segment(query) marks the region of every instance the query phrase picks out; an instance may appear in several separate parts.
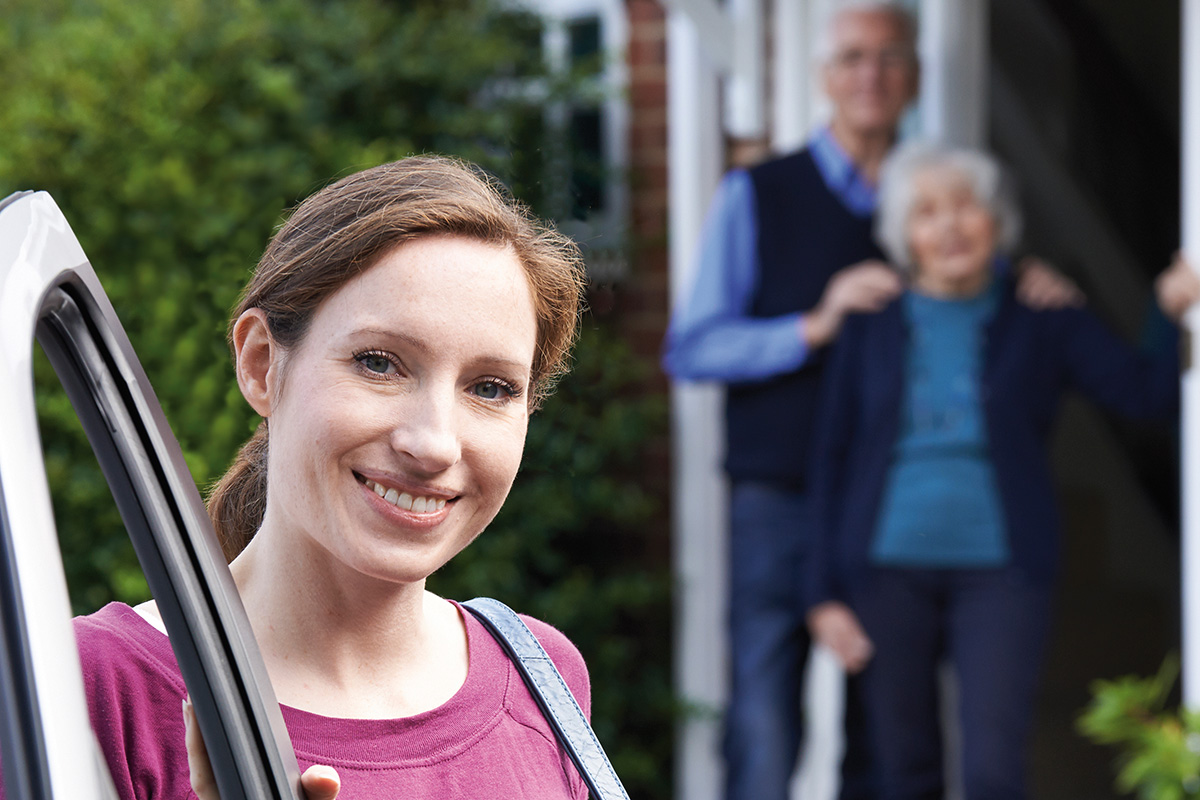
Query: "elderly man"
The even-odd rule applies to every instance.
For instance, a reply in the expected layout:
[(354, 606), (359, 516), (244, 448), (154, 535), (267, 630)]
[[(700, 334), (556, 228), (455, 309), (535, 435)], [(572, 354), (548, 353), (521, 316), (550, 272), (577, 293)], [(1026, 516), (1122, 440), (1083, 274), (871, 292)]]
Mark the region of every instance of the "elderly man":
[[(845, 3), (830, 17), (821, 50), (821, 80), (833, 107), (832, 120), (799, 152), (727, 175), (715, 196), (699, 249), (700, 261), (691, 299), (673, 318), (665, 344), (664, 367), (674, 378), (727, 383), (725, 466), (731, 482), (730, 595), (731, 692), (724, 739), (727, 800), (785, 800), (801, 742), (801, 672), (810, 645), (799, 598), (809, 528), (806, 477), (824, 346), (834, 340), (847, 313), (878, 311), (902, 289), (872, 238), (876, 178), (882, 162), (895, 142), (898, 122), (919, 86), (914, 21), (905, 9), (886, 2)], [(873, 798), (866, 744), (852, 681), (847, 702), (847, 755), (843, 770), (842, 798)], [(1078, 298), (1072, 284), (1037, 265), (1021, 274), (1021, 296), (1031, 305), (1070, 303)], [(822, 638), (857, 642), (853, 618), (827, 615)], [(871, 654), (864, 648), (850, 664), (852, 672), (865, 666)]]

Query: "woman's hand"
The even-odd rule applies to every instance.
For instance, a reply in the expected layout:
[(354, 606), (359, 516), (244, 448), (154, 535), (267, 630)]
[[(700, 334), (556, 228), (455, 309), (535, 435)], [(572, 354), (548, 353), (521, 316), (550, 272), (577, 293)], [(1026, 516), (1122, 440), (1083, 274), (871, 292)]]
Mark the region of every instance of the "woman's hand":
[(854, 674), (863, 670), (873, 655), (873, 644), (850, 608), (840, 601), (827, 601), (816, 606), (808, 612), (807, 622), (810, 632), (815, 640), (832, 650), (848, 673)]
[[(193, 790), (199, 800), (220, 800), (210, 763), (195, 715), (194, 708), (186, 697), (183, 701), (183, 714), (185, 725), (186, 746), (190, 771), (190, 779)], [(335, 800), (340, 790), (340, 779), (336, 771), (331, 766), (313, 765), (301, 775), (301, 785), (308, 800)]]
[(1017, 296), (1021, 303), (1035, 310), (1052, 310), (1068, 307), (1082, 307), (1085, 303), (1085, 296), (1076, 284), (1042, 260), (1034, 256), (1026, 256), (1016, 266), (1017, 283), (1016, 290)]
[(810, 347), (819, 347), (830, 343), (837, 337), (846, 315), (851, 313), (880, 311), (903, 290), (903, 283), (899, 274), (884, 262), (876, 260), (867, 260), (845, 268), (832, 275), (817, 306), (802, 316), (800, 322), (801, 336)]
[(1159, 275), (1155, 282), (1155, 292), (1157, 301), (1164, 314), (1173, 321), (1178, 322), (1189, 308), (1200, 299), (1200, 277), (1191, 267), (1181, 253), (1176, 253), (1170, 266)]

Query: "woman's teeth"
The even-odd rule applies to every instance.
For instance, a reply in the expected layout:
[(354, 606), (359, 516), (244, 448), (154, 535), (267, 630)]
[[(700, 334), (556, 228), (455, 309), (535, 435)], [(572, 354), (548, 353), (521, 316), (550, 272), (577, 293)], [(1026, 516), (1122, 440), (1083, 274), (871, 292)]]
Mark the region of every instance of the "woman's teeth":
[(446, 499), (423, 497), (416, 497), (404, 492), (399, 492), (393, 488), (386, 488), (368, 479), (364, 479), (364, 484), (382, 498), (395, 506), (418, 513), (422, 513), (440, 510), (446, 505)]

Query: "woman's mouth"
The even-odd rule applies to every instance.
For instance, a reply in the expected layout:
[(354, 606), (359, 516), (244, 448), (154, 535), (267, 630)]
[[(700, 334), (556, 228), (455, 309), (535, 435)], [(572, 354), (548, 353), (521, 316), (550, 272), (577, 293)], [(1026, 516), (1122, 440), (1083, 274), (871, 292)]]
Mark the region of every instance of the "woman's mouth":
[(385, 487), (356, 473), (356, 478), (364, 485), (390, 504), (402, 509), (416, 513), (434, 512), (443, 509), (448, 501), (444, 498), (418, 496), (392, 488)]

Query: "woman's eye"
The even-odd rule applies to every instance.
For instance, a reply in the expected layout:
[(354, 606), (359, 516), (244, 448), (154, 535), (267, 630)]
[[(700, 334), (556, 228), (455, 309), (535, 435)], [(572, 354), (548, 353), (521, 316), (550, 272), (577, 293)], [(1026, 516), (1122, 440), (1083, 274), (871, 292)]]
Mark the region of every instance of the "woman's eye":
[(394, 365), (390, 359), (383, 355), (378, 353), (363, 353), (356, 356), (357, 361), (366, 369), (371, 372), (382, 374), (387, 374), (395, 371)]
[(476, 383), (472, 390), (475, 395), (486, 400), (498, 400), (517, 395), (516, 391), (512, 388), (498, 381), (492, 380)]

